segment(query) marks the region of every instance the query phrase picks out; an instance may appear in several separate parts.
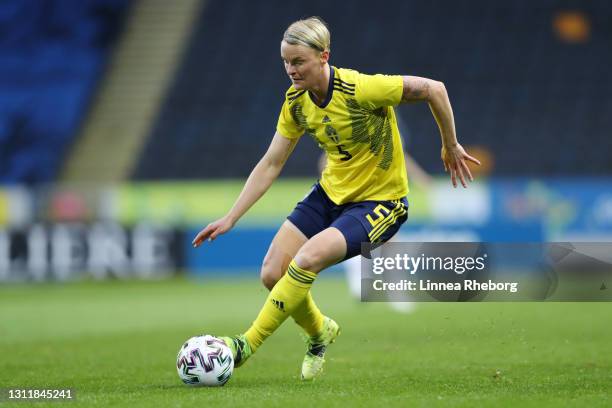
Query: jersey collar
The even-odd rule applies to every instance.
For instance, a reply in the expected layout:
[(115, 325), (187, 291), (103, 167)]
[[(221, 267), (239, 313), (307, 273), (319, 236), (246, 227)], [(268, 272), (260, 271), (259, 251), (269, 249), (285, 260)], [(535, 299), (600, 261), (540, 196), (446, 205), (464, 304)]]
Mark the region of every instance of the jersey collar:
[(330, 102), (332, 98), (333, 92), (334, 76), (335, 72), (334, 68), (330, 65), (330, 74), (329, 79), (328, 90), (326, 98), (321, 105), (318, 105), (315, 101), (310, 91), (308, 93), (311, 100), (314, 104), (320, 108), (325, 108)]

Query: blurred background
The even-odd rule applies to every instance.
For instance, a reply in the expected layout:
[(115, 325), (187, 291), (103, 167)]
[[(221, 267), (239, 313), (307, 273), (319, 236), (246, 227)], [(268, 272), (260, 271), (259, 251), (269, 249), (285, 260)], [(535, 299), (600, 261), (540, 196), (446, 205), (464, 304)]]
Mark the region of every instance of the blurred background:
[(439, 159), (440, 136), (427, 104), (398, 106), (406, 150), (424, 171), (424, 177), (411, 177), (410, 214), (401, 234), (405, 239), (425, 241), (612, 241), (612, 4), (604, 0), (576, 1), (383, 1), (374, 9), (370, 2), (205, 0), (7, 0), (0, 2), (0, 282), (70, 280), (81, 278), (156, 278), (178, 273), (198, 275), (225, 273), (255, 275), (277, 227), (317, 179), (318, 148), (307, 136), (300, 142), (277, 183), (231, 233), (195, 251), (190, 244), (197, 231), (229, 210), (249, 173), (269, 145), (289, 82), (278, 54), (284, 28), (297, 19), (317, 14), (329, 23), (332, 35), (331, 64), (364, 72), (425, 76), (445, 82), (452, 102), (459, 141), (484, 163), (469, 189), (453, 189)]

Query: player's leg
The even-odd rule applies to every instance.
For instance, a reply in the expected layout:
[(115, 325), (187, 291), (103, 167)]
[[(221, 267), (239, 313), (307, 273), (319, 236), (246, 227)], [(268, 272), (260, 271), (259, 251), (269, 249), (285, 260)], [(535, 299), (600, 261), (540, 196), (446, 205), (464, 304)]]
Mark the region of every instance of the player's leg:
[[(307, 344), (307, 350), (302, 363), (301, 372), (301, 378), (304, 380), (313, 380), (322, 373), (325, 360), (325, 356), (329, 345), (332, 344), (340, 333), (340, 329), (336, 322), (326, 317), (324, 321), (323, 329), (319, 335), (309, 337)], [(361, 269), (358, 261), (362, 242), (368, 242), (368, 230), (364, 228), (355, 216), (364, 214), (355, 214), (351, 214), (340, 215), (330, 226), (336, 229), (342, 234), (347, 248), (343, 259), (356, 260), (358, 269)], [(366, 207), (362, 212), (368, 211)]]
[(320, 271), (327, 267), (336, 263), (345, 257), (346, 251), (346, 242), (341, 232), (335, 228), (327, 228), (314, 236), (303, 245), (289, 265), (287, 271), (271, 290), (269, 295), (257, 318), (245, 334), (250, 347), (253, 352), (282, 324), (287, 317), (293, 313), (308, 296), (312, 284)]
[[(339, 216), (331, 223), (331, 228), (335, 228), (343, 235), (346, 246), (345, 259), (355, 257), (361, 253), (361, 243), (366, 242), (384, 242), (396, 233), (400, 225), (407, 219), (407, 204), (405, 200), (397, 200), (390, 202), (376, 202), (372, 201), (347, 205)], [(322, 373), (327, 346), (333, 342), (339, 333), (339, 327), (330, 319), (325, 321), (323, 333), (317, 338), (310, 338), (308, 350), (304, 358), (302, 366), (302, 378), (310, 380), (315, 378)]]
[[(227, 344), (232, 349), (236, 366), (242, 365), (275, 330), (285, 321), (287, 317), (294, 314), (305, 302), (310, 294), (310, 289), (318, 273), (323, 269), (338, 262), (346, 256), (346, 242), (341, 232), (334, 228), (327, 228), (308, 240), (299, 250), (295, 257), (290, 263), (285, 274), (281, 277), (271, 290), (257, 317), (245, 334), (234, 337), (221, 337)], [(325, 319), (321, 330), (329, 329), (331, 319)], [(338, 329), (334, 322), (336, 334), (337, 336)]]
[(271, 290), (286, 271), (291, 261), (295, 256), (300, 248), (309, 240), (291, 221), (286, 220), (282, 225), (272, 241), (263, 261), (260, 275), (262, 283), (268, 290)]
[[(291, 226), (295, 226), (306, 238), (313, 238), (327, 228), (332, 221), (331, 214), (335, 206), (320, 187), (317, 183), (288, 217), (289, 223), (285, 223), (279, 232), (279, 239), (272, 245), (262, 268), (262, 278), (264, 285), (271, 289), (271, 293), (259, 316), (263, 319), (269, 314), (263, 312), (272, 304), (283, 310), (283, 320), (289, 315), (293, 315), (295, 320), (311, 335), (322, 330), (321, 316), (308, 290), (304, 299), (292, 308), (292, 313), (287, 312), (284, 302), (280, 301), (272, 303), (272, 294), (279, 290), (279, 284), (288, 279), (285, 274), (295, 256), (288, 257), (295, 251), (294, 255), (305, 246), (303, 240), (297, 235), (291, 235)], [(253, 346), (244, 334), (234, 337), (223, 337), (234, 353), (236, 366), (240, 366), (256, 349), (263, 340), (251, 339)], [(290, 237), (291, 242), (286, 246), (281, 246), (281, 239)], [(264, 339), (270, 333), (263, 335)]]
[[(286, 220), (281, 227), (274, 238), (264, 259), (261, 271), (261, 278), (263, 285), (271, 291), (275, 285), (286, 272), (291, 261), (296, 255), (298, 251), (309, 239), (289, 220)], [(323, 327), (324, 317), (316, 305), (310, 292), (309, 292), (306, 298), (295, 310), (292, 315), (296, 323), (305, 330), (308, 336), (316, 336), (322, 332)]]

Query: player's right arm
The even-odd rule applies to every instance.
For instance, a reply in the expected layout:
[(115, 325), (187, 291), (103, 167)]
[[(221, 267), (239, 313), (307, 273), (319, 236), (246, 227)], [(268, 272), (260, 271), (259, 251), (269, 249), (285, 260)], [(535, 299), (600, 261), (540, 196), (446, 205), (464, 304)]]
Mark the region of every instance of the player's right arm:
[(442, 146), (441, 157), (446, 171), (450, 171), (451, 179), (453, 186), (457, 187), (457, 177), (460, 180), (463, 187), (467, 187), (466, 176), (470, 181), (474, 181), (472, 175), (466, 162), (470, 161), (480, 166), (480, 161), (466, 153), (465, 149), (457, 142), (453, 112), (446, 89), (443, 83), (431, 79), (414, 76), (403, 76), (403, 89), (401, 101), (409, 103), (423, 101), (427, 101), (439, 128), (442, 141)]
[(299, 138), (289, 139), (276, 132), (270, 145), (267, 151), (252, 171), (245, 184), (238, 198), (228, 214), (220, 219), (209, 224), (197, 234), (192, 243), (194, 247), (198, 247), (206, 240), (214, 240), (217, 236), (230, 230), (236, 223), (265, 193), (280, 173), (286, 161), (294, 149), (299, 139)]

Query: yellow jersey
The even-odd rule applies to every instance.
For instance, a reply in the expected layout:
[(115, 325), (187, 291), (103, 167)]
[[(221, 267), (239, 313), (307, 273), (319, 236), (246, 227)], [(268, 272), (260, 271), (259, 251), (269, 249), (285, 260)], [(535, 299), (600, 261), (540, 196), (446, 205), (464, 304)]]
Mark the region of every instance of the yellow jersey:
[(374, 75), (362, 74), (354, 70), (330, 67), (330, 81), (326, 100), (320, 106), (315, 103), (308, 92), (290, 87), (288, 91), (278, 119), (277, 132), (286, 138), (295, 139), (306, 133), (310, 134), (327, 155), (327, 165), (322, 174), (320, 184), (332, 201), (338, 205), (369, 200), (383, 201), (400, 199), (409, 192), (402, 144), (393, 107), (401, 101), (403, 86), (402, 76)]

